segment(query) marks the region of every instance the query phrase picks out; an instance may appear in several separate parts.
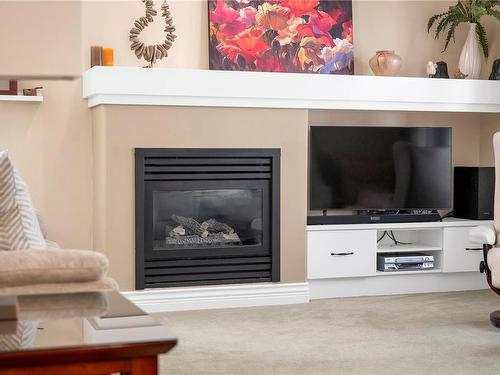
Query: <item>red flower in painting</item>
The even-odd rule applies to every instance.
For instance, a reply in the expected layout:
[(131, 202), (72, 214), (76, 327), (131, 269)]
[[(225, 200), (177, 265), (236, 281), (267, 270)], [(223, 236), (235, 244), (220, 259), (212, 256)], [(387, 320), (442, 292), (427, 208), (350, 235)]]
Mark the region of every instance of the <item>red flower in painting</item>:
[(240, 10), (241, 21), (244, 23), (246, 29), (254, 25), (256, 21), (255, 17), (257, 12), (255, 8), (249, 6)]
[(226, 5), (224, 0), (217, 0), (217, 4), (215, 10), (211, 11), (210, 16), (210, 21), (216, 23), (220, 25), (233, 22), (240, 17), (239, 12), (231, 8)]
[(277, 5), (272, 5), (267, 2), (259, 6), (258, 11), (256, 15), (256, 20), (259, 26), (263, 28), (278, 31), (284, 29), (288, 27), (288, 21), (290, 17), (290, 9)]
[(224, 0), (217, 0), (217, 4), (215, 10), (210, 12), (210, 21), (219, 26), (218, 32), (223, 34), (230, 35), (235, 35), (245, 29), (245, 24), (240, 19), (240, 13), (237, 11), (227, 6)]
[(283, 7), (287, 7), (297, 16), (301, 16), (305, 14), (311, 14), (315, 12), (314, 8), (319, 5), (319, 0), (284, 0), (280, 3)]
[(281, 63), (279, 58), (268, 51), (263, 54), (260, 58), (256, 60), (256, 66), (259, 71), (268, 72), (283, 72), (284, 70)]
[(341, 9), (335, 8), (328, 12), (329, 16), (331, 17), (334, 22), (335, 25), (343, 15), (344, 17), (344, 13)]
[(328, 33), (333, 26), (336, 22), (330, 15), (324, 12), (320, 11), (318, 11), (317, 15), (313, 16), (310, 17), (309, 23), (315, 28), (321, 32), (326, 33)]
[(230, 39), (226, 39), (217, 46), (217, 50), (235, 63), (237, 63), (238, 56), (242, 56), (245, 59), (246, 63), (252, 62), (261, 56), (265, 52), (270, 49), (269, 45), (265, 43), (262, 37), (264, 30), (256, 28), (252, 28), (242, 31), (241, 33)]
[(297, 26), (298, 34), (302, 37), (314, 37), (320, 41), (327, 46), (332, 47), (333, 45), (333, 38), (329, 32), (335, 23), (335, 21), (331, 18), (329, 14), (318, 10), (317, 15), (311, 16), (308, 23)]
[(343, 31), (342, 33), (342, 37), (346, 39), (352, 44), (353, 42), (353, 25), (352, 20), (351, 20), (344, 22), (342, 25)]

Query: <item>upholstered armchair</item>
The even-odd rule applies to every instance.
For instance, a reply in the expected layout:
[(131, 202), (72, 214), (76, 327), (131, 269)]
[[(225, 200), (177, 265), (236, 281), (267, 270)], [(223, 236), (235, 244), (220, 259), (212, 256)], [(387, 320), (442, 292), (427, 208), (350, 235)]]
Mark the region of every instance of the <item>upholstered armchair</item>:
[[(483, 248), (484, 260), (480, 263), (479, 268), (480, 272), (486, 274), (486, 279), (489, 286), (496, 294), (500, 295), (500, 205), (500, 178), (495, 178), (494, 222), (494, 228), (486, 226), (479, 226), (472, 229), (469, 235), (471, 241), (477, 243), (483, 243)], [(500, 132), (494, 134), (493, 141), (495, 157), (495, 172), (496, 176), (500, 176)], [(490, 320), (495, 327), (500, 328), (500, 310), (490, 313)]]
[(7, 151), (0, 149), (0, 294), (13, 294), (20, 295), (89, 292), (112, 290), (117, 289), (117, 285), (115, 281), (107, 277), (108, 261), (104, 255), (90, 250), (72, 250), (62, 249), (55, 243), (47, 240), (34, 210), (28, 188), (11, 162)]

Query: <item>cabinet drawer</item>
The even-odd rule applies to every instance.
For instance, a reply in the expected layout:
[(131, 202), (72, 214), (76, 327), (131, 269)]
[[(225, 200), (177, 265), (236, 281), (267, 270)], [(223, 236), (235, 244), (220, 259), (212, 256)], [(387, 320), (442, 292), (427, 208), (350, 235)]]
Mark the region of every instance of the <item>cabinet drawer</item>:
[(372, 230), (358, 230), (354, 231), (316, 231), (308, 233), (307, 248), (308, 255), (307, 266), (307, 271), (308, 279), (351, 277), (368, 276), (375, 275), (376, 269), (376, 231)]
[(480, 261), (483, 260), (482, 244), (473, 243), (469, 241), (469, 233), (473, 226), (469, 227), (449, 228), (444, 228), (443, 237), (443, 272), (465, 272), (478, 271)]

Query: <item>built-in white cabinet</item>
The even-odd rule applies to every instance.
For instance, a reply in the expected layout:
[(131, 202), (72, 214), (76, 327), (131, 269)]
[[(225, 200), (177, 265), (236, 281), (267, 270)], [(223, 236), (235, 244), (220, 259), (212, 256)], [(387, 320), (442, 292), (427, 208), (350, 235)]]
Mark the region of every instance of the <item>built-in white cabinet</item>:
[[(479, 274), (479, 264), (482, 259), (482, 244), (469, 242), (469, 231), (477, 225), (493, 226), (492, 221), (477, 221), (458, 219), (449, 219), (442, 222), (418, 223), (321, 225), (312, 225), (307, 227), (307, 277), (309, 282), (312, 298), (328, 298), (342, 296), (371, 295), (479, 289), (487, 287), (484, 275)], [(392, 252), (405, 253), (419, 252), (434, 256), (434, 270), (415, 270), (388, 272), (377, 271), (377, 254)], [(391, 236), (384, 236), (384, 232), (389, 232)], [(396, 245), (391, 237), (398, 239)]]
[(469, 241), (468, 235), (473, 226), (469, 227), (443, 228), (443, 243), (444, 247), (443, 260), (443, 272), (469, 272), (478, 271), (480, 262), (483, 258), (482, 244), (474, 243)]
[(334, 231), (312, 232), (308, 232), (308, 246), (315, 251), (308, 252), (308, 278), (326, 278), (357, 277), (375, 275), (374, 265), (376, 261), (376, 230), (360, 230), (358, 231)]

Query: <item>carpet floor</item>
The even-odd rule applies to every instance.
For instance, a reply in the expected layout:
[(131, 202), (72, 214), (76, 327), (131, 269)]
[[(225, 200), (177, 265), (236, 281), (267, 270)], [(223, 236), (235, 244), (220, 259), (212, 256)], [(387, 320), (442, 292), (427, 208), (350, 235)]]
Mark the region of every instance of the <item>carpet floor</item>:
[(169, 354), (161, 358), (160, 368), (163, 375), (208, 374), (262, 375), (355, 374), (489, 374), (500, 374), (500, 331), (489, 324), (489, 313), (500, 308), (500, 297), (487, 290), (481, 291), (335, 299), (314, 301), (310, 304), (163, 313), (158, 315), (179, 338), (179, 345)]

